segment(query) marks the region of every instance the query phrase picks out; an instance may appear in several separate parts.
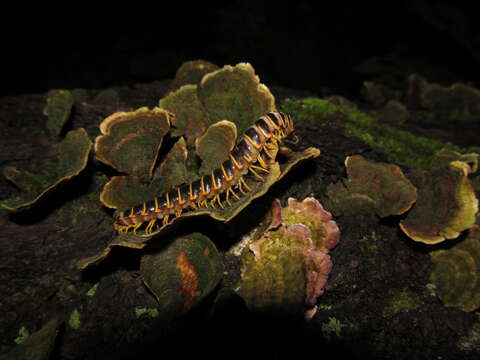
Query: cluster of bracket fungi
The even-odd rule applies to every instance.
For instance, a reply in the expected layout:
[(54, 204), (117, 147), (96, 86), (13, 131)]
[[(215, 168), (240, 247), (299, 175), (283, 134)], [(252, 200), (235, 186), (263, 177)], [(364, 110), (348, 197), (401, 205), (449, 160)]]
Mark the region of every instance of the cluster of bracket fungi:
[[(119, 230), (138, 230), (145, 221), (126, 221), (164, 207), (174, 215), (159, 223), (150, 219), (143, 231), (119, 232), (100, 253), (80, 260), (77, 265), (81, 270), (104, 259), (115, 245), (141, 249), (161, 232), (193, 217), (206, 215), (224, 223), (232, 220), (255, 199), (262, 196), (300, 161), (319, 156), (320, 151), (312, 147), (296, 153), (278, 144), (292, 130), (281, 120), (269, 122), (259, 143), (251, 131), (252, 124), (266, 113), (278, 113), (274, 99), (268, 88), (260, 82), (251, 65), (246, 63), (221, 68), (203, 61), (191, 61), (180, 67), (168, 93), (153, 110), (145, 107), (130, 111), (115, 112), (101, 123), (94, 144), (83, 128), (68, 132), (57, 146), (58, 164), (48, 173), (35, 175), (12, 167), (4, 168), (3, 175), (24, 191), (18, 196), (1, 202), (0, 206), (10, 211), (17, 211), (31, 206), (62, 182), (79, 174), (87, 165), (90, 152), (94, 148), (95, 158), (119, 172), (104, 185), (100, 198), (102, 205), (116, 210), (131, 209), (129, 213), (119, 214), (124, 221)], [(311, 197), (301, 201), (290, 199), (284, 209), (277, 200), (264, 222), (264, 228), (257, 230), (241, 253), (242, 273), (235, 289), (251, 310), (282, 311), (313, 315), (317, 299), (323, 292), (332, 264), (329, 252), (339, 241), (340, 232), (331, 216), (354, 216), (358, 214), (374, 214), (380, 218), (402, 216), (398, 226), (408, 238), (427, 244), (438, 244), (457, 237), (465, 230), (469, 230), (467, 237), (453, 247), (432, 250), (431, 256), (434, 266), (431, 278), (443, 303), (470, 312), (480, 307), (480, 239), (478, 235), (478, 202), (470, 177), (478, 168), (478, 154), (441, 150), (431, 160), (428, 169), (413, 169), (405, 175), (398, 165), (371, 161), (357, 154), (345, 159), (347, 178), (328, 185), (320, 203)], [(143, 256), (141, 266), (142, 279), (157, 297), (165, 313), (181, 314), (190, 309), (217, 286), (223, 275), (223, 260), (211, 239), (197, 232), (172, 239), (162, 252)], [(417, 75), (409, 78), (408, 102), (450, 116), (459, 115), (452, 108), (460, 96), (469, 113), (478, 113), (479, 91), (457, 83), (448, 88), (428, 83)], [(74, 97), (68, 90), (50, 91), (45, 111), (48, 131), (54, 136), (60, 137), (74, 102)], [(196, 192), (207, 193), (229, 177), (234, 163), (239, 161), (235, 154), (238, 134), (252, 145), (259, 145), (249, 165), (241, 169), (241, 180), (197, 203)], [(380, 115), (393, 123), (404, 121), (406, 114), (395, 92), (389, 92), (372, 83), (366, 83), (366, 97), (383, 109)], [(177, 210), (173, 205), (189, 199), (190, 211)], [(441, 106), (434, 101), (440, 96), (446, 99)], [(278, 150), (285, 154), (280, 162), (275, 155)], [(270, 133), (275, 135), (268, 148)], [(244, 176), (247, 170), (254, 176)], [(168, 151), (162, 151), (166, 142)]]

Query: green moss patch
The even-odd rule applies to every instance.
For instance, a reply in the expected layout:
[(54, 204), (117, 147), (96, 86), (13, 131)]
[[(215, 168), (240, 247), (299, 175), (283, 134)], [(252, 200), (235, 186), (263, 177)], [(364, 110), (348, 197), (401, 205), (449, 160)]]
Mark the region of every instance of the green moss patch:
[(392, 126), (380, 123), (374, 116), (350, 107), (339, 106), (318, 98), (306, 98), (304, 99), (287, 99), (282, 106), (282, 110), (292, 115), (295, 120), (316, 121), (323, 123), (336, 120), (340, 117), (344, 120), (346, 134), (360, 139), (373, 149), (383, 152), (395, 163), (406, 166), (428, 169), (437, 152), (444, 148), (451, 150), (463, 152), (465, 150), (453, 144), (415, 135), (407, 131), (398, 129)]
[(386, 303), (386, 307), (384, 308), (383, 315), (388, 318), (392, 317), (399, 313), (403, 312), (407, 312), (416, 309), (421, 305), (420, 301), (414, 293), (410, 291), (405, 290), (387, 299)]

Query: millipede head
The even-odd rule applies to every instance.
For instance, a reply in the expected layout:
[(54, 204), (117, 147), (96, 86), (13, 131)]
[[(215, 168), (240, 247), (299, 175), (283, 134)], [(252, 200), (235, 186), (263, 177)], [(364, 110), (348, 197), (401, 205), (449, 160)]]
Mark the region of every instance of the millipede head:
[(280, 113), (283, 115), (285, 122), (285, 131), (287, 136), (291, 134), (294, 130), (294, 125), (293, 121), (289, 115), (284, 113)]
[(281, 113), (270, 113), (278, 122), (278, 124), (281, 128), (282, 129), (286, 137), (294, 131), (294, 127), (293, 122), (289, 115), (285, 113), (279, 112)]
[(261, 128), (264, 132), (268, 130), (278, 140), (287, 136), (294, 131), (294, 127), (293, 122), (288, 114), (279, 112), (271, 112), (266, 114), (254, 124)]

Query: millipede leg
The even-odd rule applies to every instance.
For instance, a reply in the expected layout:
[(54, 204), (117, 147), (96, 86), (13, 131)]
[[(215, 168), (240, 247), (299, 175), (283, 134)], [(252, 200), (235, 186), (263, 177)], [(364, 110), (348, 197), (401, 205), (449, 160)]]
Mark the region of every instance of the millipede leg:
[(272, 138), (270, 143), (266, 143), (265, 146), (265, 148), (268, 148), (270, 150), (275, 150), (278, 146), (278, 141), (275, 137), (273, 138)]
[(226, 200), (225, 198), (226, 203), (230, 206), (232, 206), (232, 205), (229, 199), (229, 190), (231, 189), (227, 189), (226, 194)]
[(230, 201), (230, 194), (231, 194), (238, 200), (240, 200), (240, 198), (234, 191), (230, 186), (226, 191), (226, 198), (225, 200), (229, 206), (232, 206), (232, 203)]
[(269, 173), (268, 169), (264, 168), (265, 167), (255, 165), (251, 165), (252, 168), (263, 171), (264, 172)]
[(136, 230), (142, 225), (142, 223), (138, 223), (138, 224), (133, 225), (133, 233), (136, 234)]
[(243, 187), (242, 183), (241, 179), (242, 180), (241, 178), (238, 184), (238, 188), (240, 192), (244, 195), (248, 194), (243, 190), (242, 185)]
[(205, 200), (198, 202), (197, 205), (198, 208), (208, 208), (208, 204), (206, 198)]
[(230, 190), (233, 196), (238, 200), (240, 200), (240, 198), (231, 187)]
[(217, 196), (216, 194), (212, 200), (210, 200), (210, 206), (211, 204), (212, 208), (215, 208), (215, 202), (217, 202), (219, 206), (219, 207), (223, 209), (224, 207), (220, 200), (219, 194), (217, 194)]
[(258, 161), (261, 167), (265, 169), (264, 170), (268, 173), (269, 173), (268, 168), (269, 167), (267, 163), (265, 161), (260, 155), (258, 158)]
[(239, 189), (242, 194), (246, 195), (246, 193), (243, 189), (243, 186), (245, 186), (249, 192), (250, 190), (251, 192), (251, 188), (248, 186), (243, 178), (240, 178), (238, 184)]
[(220, 207), (220, 208), (224, 209), (224, 207), (222, 203), (221, 202), (220, 196), (218, 193), (214, 198), (214, 200), (216, 200)]
[(150, 220), (146, 228), (145, 229), (145, 233), (147, 234), (151, 234), (154, 226), (155, 226), (157, 220), (155, 219), (151, 220)]
[(249, 171), (253, 173), (254, 176), (263, 181), (265, 179), (257, 173), (253, 168), (253, 165), (251, 165), (248, 169)]
[(247, 185), (246, 181), (242, 178), (241, 177), (241, 181), (245, 187), (246, 187), (248, 191), (252, 191), (252, 189)]
[(163, 226), (168, 224), (169, 220), (169, 214), (166, 214), (163, 218), (162, 224)]
[(272, 161), (274, 158), (274, 157), (267, 149), (267, 148), (266, 146), (263, 150)]

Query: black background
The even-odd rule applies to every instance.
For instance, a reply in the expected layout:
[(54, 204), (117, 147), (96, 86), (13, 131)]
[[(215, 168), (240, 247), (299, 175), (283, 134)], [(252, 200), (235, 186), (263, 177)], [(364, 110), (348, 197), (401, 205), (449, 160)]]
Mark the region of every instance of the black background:
[(246, 61), (252, 63), (263, 83), (308, 90), (322, 95), (327, 87), (331, 92), (355, 97), (364, 80), (380, 80), (395, 83), (411, 72), (422, 73), (428, 80), (448, 84), (455, 81), (479, 81), (480, 43), (477, 6), (424, 1), (371, 3), (358, 1), (354, 3), (313, 1), (269, 2), (258, 1), (190, 2), (130, 2), (123, 4), (65, 2), (60, 5), (31, 5), (19, 3), (2, 10), (2, 74), (1, 96), (44, 91), (54, 88), (103, 88), (172, 78), (182, 62), (199, 58), (211, 61), (220, 66)]

